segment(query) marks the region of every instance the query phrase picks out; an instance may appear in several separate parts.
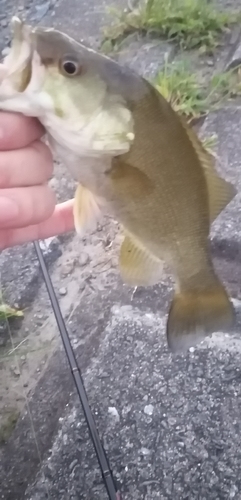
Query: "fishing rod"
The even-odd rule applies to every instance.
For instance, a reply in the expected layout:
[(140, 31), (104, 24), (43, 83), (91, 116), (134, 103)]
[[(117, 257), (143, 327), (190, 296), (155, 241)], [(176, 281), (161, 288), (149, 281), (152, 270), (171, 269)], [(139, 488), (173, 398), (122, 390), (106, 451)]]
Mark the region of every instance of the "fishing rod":
[(90, 408), (80, 369), (77, 362), (70, 340), (66, 325), (62, 315), (55, 291), (47, 268), (45, 262), (42, 251), (38, 242), (34, 242), (35, 249), (39, 262), (53, 310), (69, 364), (78, 394), (84, 413), (90, 436), (94, 446), (95, 451), (99, 464), (104, 484), (110, 500), (121, 500), (121, 495), (116, 486), (111, 469), (109, 465), (106, 453), (100, 439), (94, 418)]

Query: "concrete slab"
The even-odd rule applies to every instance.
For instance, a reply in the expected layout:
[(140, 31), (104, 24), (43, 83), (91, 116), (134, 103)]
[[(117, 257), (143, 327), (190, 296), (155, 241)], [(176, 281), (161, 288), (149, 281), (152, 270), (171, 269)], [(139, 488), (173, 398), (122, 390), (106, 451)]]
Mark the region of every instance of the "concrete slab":
[[(127, 288), (117, 286), (117, 294), (110, 291), (109, 297), (102, 296), (103, 311), (108, 303), (108, 319), (99, 348), (85, 374), (85, 383), (101, 434), (107, 449), (115, 474), (121, 483), (125, 498), (153, 500), (157, 498), (168, 499), (178, 498), (221, 499), (239, 498), (241, 457), (239, 444), (241, 391), (240, 386), (241, 332), (240, 303), (241, 262), (240, 255), (240, 193), (228, 208), (217, 220), (213, 229), (213, 253), (219, 274), (236, 300), (237, 314), (236, 333), (230, 337), (227, 333), (215, 335), (185, 356), (172, 356), (168, 353), (164, 334), (167, 308), (171, 295), (171, 283), (168, 279), (163, 285), (147, 290), (139, 289), (132, 302)], [(105, 498), (91, 443), (76, 399), (74, 405), (59, 424), (58, 433), (47, 461), (42, 466), (36, 483), (29, 488), (25, 498), (33, 500), (43, 500), (46, 483), (51, 498), (63, 500), (73, 498), (94, 499)], [(239, 133), (240, 113), (233, 108), (228, 108), (209, 116), (202, 133), (218, 133), (219, 153), (222, 161), (220, 167), (224, 176), (240, 188), (241, 174), (239, 163), (241, 148)], [(82, 315), (77, 312), (73, 321), (83, 325)]]
[[(114, 243), (111, 251), (103, 249), (91, 254), (94, 261), (98, 252), (103, 256), (104, 272), (97, 270), (93, 264), (88, 278), (90, 284), (89, 293), (80, 297), (79, 290), (70, 283), (77, 298), (77, 304), (68, 323), (72, 340), (80, 365), (83, 369), (85, 383), (98, 426), (116, 476), (119, 480), (126, 499), (139, 500), (172, 499), (241, 499), (240, 469), (241, 465), (240, 442), (240, 408), (241, 404), (240, 371), (241, 347), (240, 339), (241, 323), (239, 304), (241, 299), (240, 232), (240, 193), (213, 225), (213, 254), (220, 277), (224, 280), (237, 306), (237, 323), (234, 335), (218, 334), (185, 356), (171, 356), (167, 350), (164, 332), (166, 316), (172, 293), (172, 284), (168, 278), (159, 286), (149, 289), (138, 289), (132, 300), (131, 290), (121, 284), (116, 268), (118, 244)], [(47, 498), (62, 500), (101, 500), (106, 498), (97, 463), (63, 351), (59, 347), (46, 368), (23, 415), (9, 441), (0, 451), (0, 498), (7, 500), (43, 500)], [(72, 0), (66, 8), (66, 2), (55, 3), (52, 9), (53, 16), (44, 18), (41, 22), (55, 25), (97, 48), (100, 38), (100, 28), (106, 21), (104, 4)], [(202, 131), (205, 135), (216, 132), (219, 138), (220, 168), (225, 176), (240, 187), (241, 175), (240, 110), (235, 107), (229, 107), (209, 116)], [(131, 63), (137, 64), (141, 71), (146, 71), (150, 64), (148, 51), (144, 50), (148, 60), (142, 61), (143, 51), (135, 47), (137, 58)], [(76, 238), (73, 243), (76, 254), (80, 253), (80, 243)], [(16, 249), (12, 259), (17, 261), (20, 249)], [(113, 227), (111, 223), (105, 231), (105, 235)], [(81, 273), (76, 275), (76, 280), (83, 278)], [(104, 266), (110, 261), (109, 270)]]

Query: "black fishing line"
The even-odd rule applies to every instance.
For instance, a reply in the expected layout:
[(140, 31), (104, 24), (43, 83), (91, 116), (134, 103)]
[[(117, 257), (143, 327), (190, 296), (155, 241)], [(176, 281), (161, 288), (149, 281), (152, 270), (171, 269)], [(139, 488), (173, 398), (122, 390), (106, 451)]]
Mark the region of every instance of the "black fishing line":
[(110, 500), (121, 500), (121, 496), (115, 485), (115, 481), (112, 474), (105, 451), (100, 439), (94, 418), (90, 408), (80, 369), (78, 366), (76, 358), (72, 347), (67, 329), (60, 308), (49, 273), (48, 272), (42, 252), (38, 242), (34, 242), (35, 249), (39, 262), (53, 310), (58, 327), (72, 374), (80, 400), (88, 427), (90, 436), (94, 446), (95, 451), (100, 467), (103, 480)]

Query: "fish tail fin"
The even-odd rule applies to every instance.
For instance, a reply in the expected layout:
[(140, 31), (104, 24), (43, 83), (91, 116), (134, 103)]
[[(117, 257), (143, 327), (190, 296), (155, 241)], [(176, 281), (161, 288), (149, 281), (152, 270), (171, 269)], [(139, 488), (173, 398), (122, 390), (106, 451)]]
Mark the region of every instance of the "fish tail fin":
[(202, 290), (195, 290), (181, 291), (175, 295), (170, 307), (167, 325), (167, 340), (169, 348), (173, 352), (184, 352), (191, 347), (197, 344), (213, 333), (219, 331), (232, 328), (234, 321), (234, 309), (226, 291), (220, 281), (216, 278), (214, 284)]

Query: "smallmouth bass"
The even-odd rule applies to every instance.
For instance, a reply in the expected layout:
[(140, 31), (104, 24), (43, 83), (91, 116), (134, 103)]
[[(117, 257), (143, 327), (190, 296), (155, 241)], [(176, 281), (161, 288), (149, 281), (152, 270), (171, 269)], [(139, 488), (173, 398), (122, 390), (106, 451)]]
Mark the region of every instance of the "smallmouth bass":
[(216, 331), (230, 329), (234, 322), (234, 309), (226, 291), (215, 272), (209, 248), (209, 234), (211, 224), (237, 193), (235, 188), (217, 174), (212, 156), (204, 149), (196, 134), (147, 80), (125, 67), (75, 41), (68, 36), (53, 29), (29, 27), (14, 17), (13, 22), (13, 41), (11, 51), (6, 57), (0, 72), (0, 109), (7, 110), (37, 117), (45, 127), (51, 148), (71, 172), (78, 184), (75, 196), (74, 216), (76, 231), (83, 235), (86, 230), (93, 229), (103, 213), (108, 213), (120, 223), (126, 235), (120, 250), (120, 270), (123, 281), (133, 286), (149, 286), (158, 283), (162, 279), (163, 265), (167, 265), (175, 281), (175, 293), (169, 311), (167, 323), (167, 340), (169, 348), (174, 352), (184, 351)]

